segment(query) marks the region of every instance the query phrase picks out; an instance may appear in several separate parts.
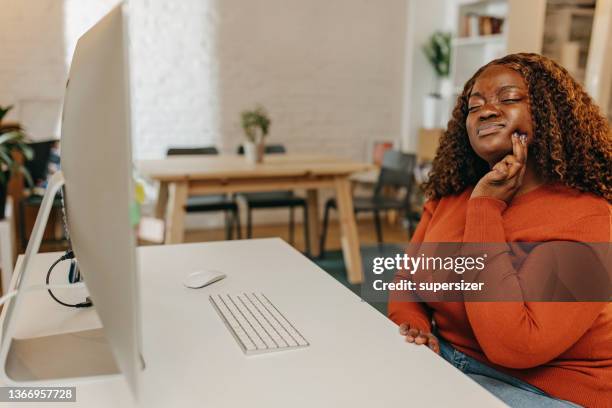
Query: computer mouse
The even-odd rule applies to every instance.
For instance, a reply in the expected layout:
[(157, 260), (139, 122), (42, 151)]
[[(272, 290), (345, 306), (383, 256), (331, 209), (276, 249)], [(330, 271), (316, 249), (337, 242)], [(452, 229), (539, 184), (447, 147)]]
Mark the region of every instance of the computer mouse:
[(184, 286), (194, 289), (202, 288), (220, 280), (225, 278), (227, 276), (225, 274), (217, 271), (211, 270), (199, 270), (189, 274), (183, 281)]

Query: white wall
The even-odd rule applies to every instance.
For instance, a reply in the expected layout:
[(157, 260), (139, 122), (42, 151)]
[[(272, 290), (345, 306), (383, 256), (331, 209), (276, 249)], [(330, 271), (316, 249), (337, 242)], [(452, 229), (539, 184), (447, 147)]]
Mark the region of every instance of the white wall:
[(585, 83), (587, 90), (611, 121), (612, 121), (612, 0), (599, 0), (596, 5), (595, 16), (588, 57)]
[(435, 91), (435, 73), (433, 68), (422, 51), (422, 46), (435, 31), (451, 31), (455, 17), (455, 0), (408, 0), (407, 19), (405, 35), (406, 39), (405, 46), (405, 76), (401, 128), (402, 151), (415, 152), (417, 148), (418, 133), (423, 121), (423, 101), (425, 96)]
[(292, 151), (338, 154), (364, 160), (373, 140), (398, 140), (400, 136), (405, 10), (405, 0), (386, 0), (383, 6), (380, 2), (361, 0), (261, 0), (255, 1), (223, 0), (218, 3), (219, 11), (218, 57), (220, 65), (221, 129), (224, 138), (222, 146), (231, 151), (243, 140), (239, 120), (240, 111), (260, 103), (268, 109), (272, 119), (270, 143), (283, 143)]
[(139, 158), (163, 157), (168, 146), (185, 146), (217, 144), (221, 138), (218, 123), (217, 59), (215, 54), (216, 0), (153, 1), (145, 0), (130, 0), (130, 32), (133, 44), (131, 55), (132, 70), (134, 139), (135, 155)]
[(56, 3), (63, 4), (63, 25), (64, 29), (63, 36), (63, 52), (67, 66), (69, 67), (79, 37), (95, 24), (98, 20), (112, 9), (116, 5), (121, 1), (119, 0), (55, 0)]
[(31, 125), (40, 128), (39, 123), (31, 123), (41, 114), (47, 117), (42, 127), (34, 136), (40, 139), (47, 139), (57, 135), (56, 126), (64, 88), (67, 68), (65, 62), (63, 37), (64, 27), (62, 2), (55, 0), (0, 0), (0, 105), (15, 105), (14, 109), (5, 120), (24, 121), (26, 126)]

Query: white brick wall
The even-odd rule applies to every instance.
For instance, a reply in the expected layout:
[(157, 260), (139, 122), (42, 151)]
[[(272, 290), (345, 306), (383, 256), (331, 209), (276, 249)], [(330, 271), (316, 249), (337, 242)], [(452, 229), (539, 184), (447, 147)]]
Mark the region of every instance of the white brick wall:
[[(131, 35), (134, 139), (134, 154), (136, 158), (158, 157), (164, 155), (167, 146), (174, 144), (191, 145), (214, 144), (219, 136), (214, 45), (214, 0), (164, 1), (130, 0), (130, 31)], [(15, 104), (16, 109), (7, 120), (24, 120), (25, 106), (41, 106), (41, 101), (61, 105), (69, 65), (78, 38), (120, 0), (0, 0), (0, 105)], [(45, 117), (48, 128), (54, 128), (59, 111), (54, 118)], [(42, 138), (60, 135), (54, 132)]]
[(132, 0), (130, 7), (131, 17), (132, 55), (133, 113), (136, 155), (140, 158), (163, 157), (169, 145), (199, 145), (218, 144), (220, 139), (218, 124), (217, 62), (214, 50), (216, 21), (214, 8), (216, 0), (153, 1), (144, 0)]
[[(57, 110), (63, 94), (67, 69), (64, 56), (64, 41), (63, 6), (61, 1), (53, 0), (0, 0), (0, 105), (15, 105), (15, 109), (8, 115), (7, 120), (23, 120), (28, 106), (38, 105), (43, 106), (55, 104)], [(46, 126), (50, 129), (55, 129), (55, 121)], [(36, 135), (41, 138), (47, 138), (51, 135)]]
[(403, 45), (405, 34), (405, 0), (388, 0), (381, 2), (362, 0), (261, 0), (255, 1), (223, 0), (218, 3), (219, 11), (218, 56), (219, 60), (221, 129), (224, 147), (232, 151), (242, 140), (239, 118), (240, 111), (261, 102), (269, 111), (272, 119), (270, 143), (283, 143), (292, 151), (340, 154), (364, 161), (371, 140), (400, 139), (400, 111), (402, 95)]

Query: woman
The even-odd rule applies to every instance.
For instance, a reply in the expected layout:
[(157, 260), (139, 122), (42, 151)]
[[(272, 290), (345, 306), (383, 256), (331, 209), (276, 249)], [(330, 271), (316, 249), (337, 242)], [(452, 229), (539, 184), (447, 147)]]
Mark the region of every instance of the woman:
[[(425, 190), (429, 199), (412, 242), (542, 242), (559, 240), (610, 243), (610, 201), (612, 197), (612, 147), (608, 122), (583, 89), (564, 69), (550, 59), (534, 54), (513, 54), (494, 61), (481, 68), (465, 85), (439, 147)], [(415, 303), (390, 300), (389, 317), (400, 326), (400, 332), (408, 342), (427, 345), (511, 406), (563, 407), (574, 406), (612, 407), (612, 303), (477, 302)]]

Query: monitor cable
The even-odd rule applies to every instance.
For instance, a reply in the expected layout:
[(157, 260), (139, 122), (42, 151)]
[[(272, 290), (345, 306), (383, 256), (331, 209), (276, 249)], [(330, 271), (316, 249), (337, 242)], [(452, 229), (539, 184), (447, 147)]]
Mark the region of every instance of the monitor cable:
[[(66, 307), (81, 308), (85, 308), (93, 306), (93, 303), (88, 296), (84, 302), (74, 304), (70, 304), (62, 301), (55, 296), (52, 291), (51, 288), (47, 288), (49, 295), (58, 303)], [(65, 254), (58, 259), (52, 264), (47, 273), (45, 282), (47, 287), (51, 286), (50, 285), (50, 277), (53, 270), (60, 262), (67, 260), (71, 260), (75, 258), (74, 252), (72, 250), (68, 250)], [(70, 282), (74, 283), (73, 279), (74, 277), (71, 273)]]

